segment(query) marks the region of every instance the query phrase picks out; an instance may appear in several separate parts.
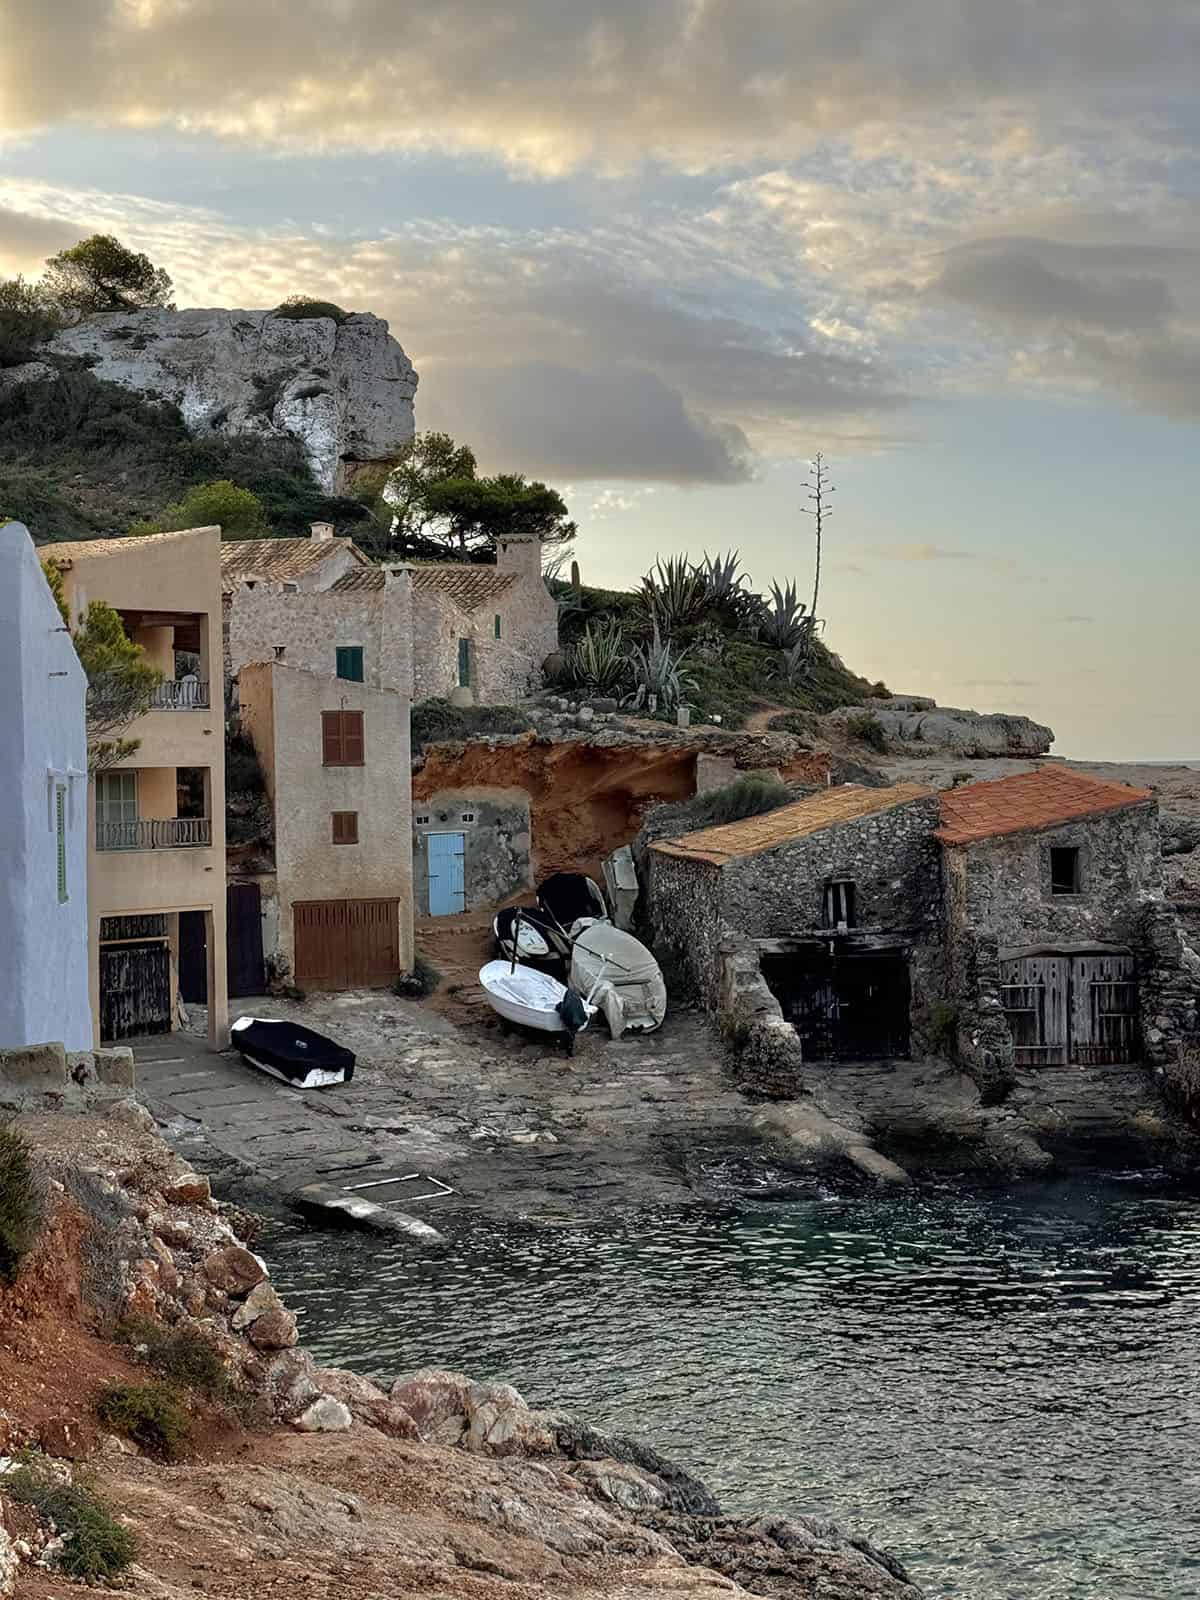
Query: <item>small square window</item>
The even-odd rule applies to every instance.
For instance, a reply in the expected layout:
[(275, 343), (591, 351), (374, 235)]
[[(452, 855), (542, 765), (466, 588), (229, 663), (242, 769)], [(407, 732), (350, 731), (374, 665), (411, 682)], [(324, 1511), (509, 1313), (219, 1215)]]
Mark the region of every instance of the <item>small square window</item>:
[(475, 820), (475, 812), (465, 812), (461, 814), (461, 824), (473, 824)]
[(358, 813), (350, 811), (332, 813), (332, 844), (337, 845), (358, 844)]
[(322, 711), (322, 742), (323, 764), (327, 766), (362, 766), (364, 762), (364, 741), (363, 712), (359, 710)]
[(1050, 852), (1050, 865), (1051, 893), (1057, 895), (1073, 895), (1081, 893), (1080, 852), (1077, 847), (1051, 847)]
[(362, 646), (353, 645), (336, 647), (336, 675), (339, 679), (356, 682), (364, 682), (364, 651)]
[(830, 880), (825, 885), (823, 903), (823, 926), (830, 929), (849, 929), (856, 926), (856, 886), (853, 880)]
[(430, 822), (430, 815), (418, 815), (415, 820), (417, 826), (428, 826)]

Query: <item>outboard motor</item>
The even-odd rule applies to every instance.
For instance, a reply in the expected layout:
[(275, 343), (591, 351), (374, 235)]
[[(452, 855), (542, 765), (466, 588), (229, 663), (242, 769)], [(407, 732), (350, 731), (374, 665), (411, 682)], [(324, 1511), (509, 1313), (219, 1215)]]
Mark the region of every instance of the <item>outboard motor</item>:
[(574, 1053), (576, 1034), (585, 1027), (588, 1021), (588, 1012), (583, 999), (578, 992), (568, 986), (565, 995), (556, 1007), (556, 1011), (564, 1024), (568, 1055)]

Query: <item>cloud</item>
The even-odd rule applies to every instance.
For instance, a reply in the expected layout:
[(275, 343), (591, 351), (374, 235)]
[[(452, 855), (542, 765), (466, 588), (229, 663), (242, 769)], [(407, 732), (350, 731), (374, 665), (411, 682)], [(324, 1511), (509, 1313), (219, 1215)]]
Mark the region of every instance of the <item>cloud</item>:
[(80, 229), (65, 222), (13, 209), (0, 204), (0, 272), (11, 274), (40, 272), (46, 257), (74, 243), (80, 235)]
[(1140, 332), (1161, 328), (1176, 307), (1168, 284), (1160, 277), (1118, 275), (1107, 279), (1054, 270), (1039, 259), (1035, 245), (1024, 249), (1005, 244), (982, 244), (957, 252), (951, 258), (930, 291), (1024, 328), (1062, 323), (1109, 332)]
[(872, 552), (888, 560), (909, 563), (926, 563), (944, 561), (970, 561), (978, 558), (971, 552), (947, 548), (932, 543), (914, 542), (871, 546)]
[(29, 129), (57, 119), (212, 130), (232, 139), (319, 148), (340, 145), (485, 151), (545, 171), (562, 172), (584, 161), (633, 165), (662, 157), (692, 168), (802, 147), (816, 137), (940, 107), (949, 112), (1033, 102), (1054, 107), (1090, 94), (1130, 95), (1148, 84), (1156, 104), (1193, 93), (1200, 44), (1200, 21), (1190, 0), (1044, 0), (1037, 6), (1002, 6), (994, 0), (898, 0), (811, 0), (800, 6), (774, 0), (606, 0), (603, 6), (548, 0), (440, 0), (438, 5), (381, 4), (376, 0), (169, 0), (7, 0), (0, 95), (10, 127)]

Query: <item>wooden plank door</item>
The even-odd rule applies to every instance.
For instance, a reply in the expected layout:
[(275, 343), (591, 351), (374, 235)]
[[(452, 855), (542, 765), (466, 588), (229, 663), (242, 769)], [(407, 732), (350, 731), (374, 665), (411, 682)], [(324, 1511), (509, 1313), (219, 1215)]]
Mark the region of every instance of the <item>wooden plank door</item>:
[(1107, 1065), (1137, 1060), (1139, 1052), (1139, 1038), (1136, 978), (1133, 957), (1128, 954), (1097, 953), (1074, 957), (1072, 962), (1071, 1061), (1085, 1065)]
[(399, 972), (399, 900), (384, 899), (295, 903), (293, 913), (295, 978), (299, 985), (332, 990), (383, 985), (393, 980)]
[(165, 941), (103, 945), (99, 950), (100, 1028), (102, 1041), (109, 1042), (171, 1030), (171, 992), (169, 947)]
[(465, 910), (465, 833), (431, 833), (426, 836), (428, 868), (428, 899), (430, 915), (436, 916), (456, 914)]
[(179, 992), (185, 1003), (208, 1004), (206, 917), (201, 911), (179, 913), (179, 954), (178, 958)]
[(1001, 962), (1002, 1001), (1014, 1044), (1016, 1065), (1064, 1064), (1068, 1059), (1070, 1035), (1070, 957), (1057, 955), (1038, 955)]
[(252, 884), (230, 884), (227, 889), (227, 960), (229, 997), (235, 998), (264, 993), (266, 984), (262, 929), (260, 885)]

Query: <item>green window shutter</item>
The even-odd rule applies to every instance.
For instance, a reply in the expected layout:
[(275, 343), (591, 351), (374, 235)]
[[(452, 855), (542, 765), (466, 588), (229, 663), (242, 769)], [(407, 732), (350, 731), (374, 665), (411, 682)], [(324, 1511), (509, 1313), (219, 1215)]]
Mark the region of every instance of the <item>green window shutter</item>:
[(469, 688), (471, 684), (470, 653), (470, 639), (461, 637), (458, 642), (458, 682), (460, 687)]
[(498, 641), (501, 637), (501, 614), (495, 614), (494, 619), (494, 636)]
[(60, 904), (68, 901), (66, 815), (66, 789), (64, 785), (55, 785), (55, 810), (57, 865), (57, 896)]
[(356, 682), (364, 682), (364, 652), (362, 646), (341, 646), (336, 648), (336, 675), (339, 679)]

